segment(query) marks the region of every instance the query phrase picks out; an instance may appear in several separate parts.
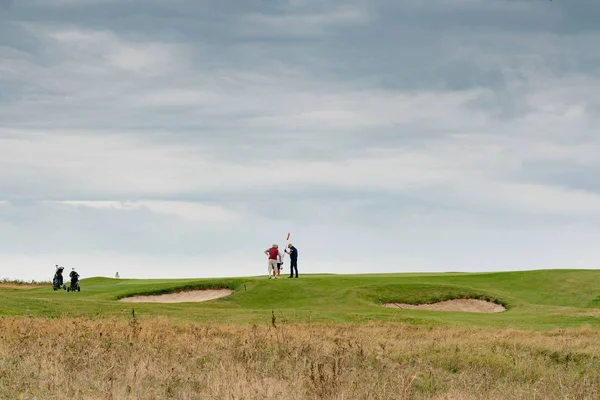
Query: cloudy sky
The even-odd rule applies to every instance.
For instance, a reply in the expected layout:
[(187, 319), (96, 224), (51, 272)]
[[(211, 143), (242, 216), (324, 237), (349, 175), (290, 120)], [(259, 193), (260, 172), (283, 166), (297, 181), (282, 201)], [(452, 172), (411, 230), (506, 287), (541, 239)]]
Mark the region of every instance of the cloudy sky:
[(0, 278), (51, 279), (54, 263), (77, 268), (82, 276), (165, 277), (205, 277), (267, 274), (264, 250), (274, 241), (284, 246), (287, 231), (300, 252), (299, 272), (360, 273), (373, 272), (514, 270), (546, 268), (596, 268), (600, 266), (600, 51), (600, 3), (596, 0), (230, 0), (0, 0)]

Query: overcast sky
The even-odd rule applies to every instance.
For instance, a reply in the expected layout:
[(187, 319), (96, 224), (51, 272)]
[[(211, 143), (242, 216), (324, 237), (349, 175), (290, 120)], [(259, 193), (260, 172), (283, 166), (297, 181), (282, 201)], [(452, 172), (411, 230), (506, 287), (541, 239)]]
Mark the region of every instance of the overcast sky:
[(427, 271), (478, 271), (553, 268), (597, 268), (600, 264), (600, 23), (599, 0), (219, 0), (0, 0), (0, 278), (51, 279), (55, 264), (77, 268), (82, 277), (111, 276), (117, 271), (124, 277), (191, 277), (267, 275), (267, 262), (263, 252), (273, 241), (283, 246), (288, 232), (299, 251), (299, 272), (353, 273)]

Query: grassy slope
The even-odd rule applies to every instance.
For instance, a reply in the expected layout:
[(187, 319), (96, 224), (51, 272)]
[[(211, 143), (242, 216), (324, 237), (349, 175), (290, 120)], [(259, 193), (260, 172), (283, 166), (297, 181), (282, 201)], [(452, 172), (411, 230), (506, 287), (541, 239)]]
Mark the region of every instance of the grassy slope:
[[(600, 326), (600, 303), (597, 299), (600, 294), (600, 271), (584, 270), (543, 270), (538, 271), (477, 274), (397, 274), (375, 275), (305, 275), (298, 279), (268, 280), (264, 277), (252, 278), (176, 280), (117, 280), (105, 278), (94, 278), (82, 280), (82, 293), (53, 292), (50, 287), (30, 290), (8, 290), (0, 288), (0, 315), (38, 315), (52, 317), (71, 315), (90, 317), (103, 316), (127, 316), (134, 307), (138, 315), (162, 315), (189, 321), (233, 322), (240, 323), (269, 323), (273, 309), (280, 324), (306, 321), (353, 322), (382, 321), (411, 322), (417, 324), (450, 324), (545, 329), (561, 327)], [(387, 309), (377, 305), (381, 301), (400, 301), (414, 303), (444, 298), (449, 295), (458, 296), (478, 295), (498, 299), (509, 305), (509, 311), (499, 314), (477, 314)], [(232, 296), (204, 303), (170, 304), (132, 304), (116, 303), (116, 299), (128, 295), (164, 291), (193, 286), (226, 286), (236, 290)]]

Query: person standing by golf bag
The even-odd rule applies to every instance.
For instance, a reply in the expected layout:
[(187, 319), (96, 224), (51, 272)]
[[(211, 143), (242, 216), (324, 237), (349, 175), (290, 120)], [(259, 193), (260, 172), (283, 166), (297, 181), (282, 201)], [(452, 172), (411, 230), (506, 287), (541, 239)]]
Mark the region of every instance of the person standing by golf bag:
[(296, 248), (290, 243), (289, 245), (288, 243), (288, 250), (286, 250), (286, 253), (289, 254), (290, 258), (290, 274), (289, 278), (293, 278), (294, 272), (295, 269), (295, 278), (298, 278), (298, 271), (297, 264), (298, 252)]

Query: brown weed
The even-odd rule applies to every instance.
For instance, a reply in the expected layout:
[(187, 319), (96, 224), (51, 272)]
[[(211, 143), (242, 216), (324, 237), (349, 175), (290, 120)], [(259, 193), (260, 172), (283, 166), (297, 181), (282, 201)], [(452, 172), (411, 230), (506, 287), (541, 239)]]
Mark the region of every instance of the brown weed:
[(133, 312), (129, 321), (23, 318), (0, 318), (0, 398), (53, 399), (325, 399), (588, 399), (600, 397), (600, 369), (597, 333), (589, 328), (548, 333), (507, 330), (417, 327), (408, 325), (386, 324), (358, 326), (321, 325), (317, 324), (245, 326), (182, 324), (163, 319), (140, 320)]

